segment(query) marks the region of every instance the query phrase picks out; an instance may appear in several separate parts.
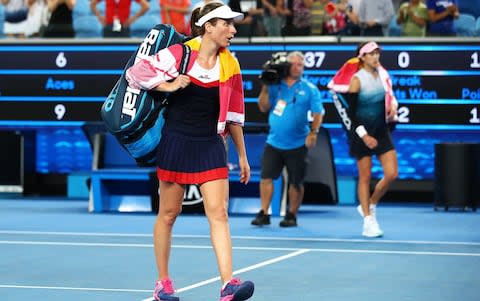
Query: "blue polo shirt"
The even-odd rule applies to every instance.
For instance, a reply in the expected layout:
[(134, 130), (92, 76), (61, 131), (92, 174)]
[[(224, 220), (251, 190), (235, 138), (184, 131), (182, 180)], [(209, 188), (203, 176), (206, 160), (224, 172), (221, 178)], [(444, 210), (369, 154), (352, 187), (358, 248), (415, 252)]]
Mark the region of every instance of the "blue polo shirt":
[(287, 150), (298, 148), (304, 145), (306, 137), (310, 131), (309, 122), (307, 116), (309, 109), (312, 113), (320, 113), (323, 115), (325, 111), (321, 99), (320, 92), (316, 86), (302, 78), (297, 81), (289, 88), (286, 83), (282, 80), (280, 84), (269, 86), (269, 100), (271, 104), (271, 108), (269, 114), (269, 123), (270, 129), (267, 138), (267, 143), (276, 148)]

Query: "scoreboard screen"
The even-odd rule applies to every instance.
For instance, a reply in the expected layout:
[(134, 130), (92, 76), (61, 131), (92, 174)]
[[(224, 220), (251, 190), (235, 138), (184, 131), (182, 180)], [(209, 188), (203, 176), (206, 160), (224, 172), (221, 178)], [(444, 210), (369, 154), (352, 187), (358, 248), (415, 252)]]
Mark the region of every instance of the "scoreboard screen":
[[(138, 41), (115, 41), (109, 40), (52, 42), (39, 40), (23, 42), (2, 41), (0, 45), (0, 123), (4, 125), (37, 122), (48, 124), (93, 121), (100, 121), (100, 107), (121, 74), (127, 60), (136, 49)], [(411, 42), (398, 40), (381, 41), (381, 62), (391, 75), (395, 94), (400, 104), (399, 111), (400, 123), (425, 128), (441, 125), (453, 129), (477, 129), (480, 125), (480, 41), (449, 40), (442, 42)], [(275, 52), (299, 50), (305, 54), (305, 71), (304, 76), (319, 87), (327, 111), (325, 124), (338, 124), (331, 98), (326, 85), (343, 63), (354, 55), (357, 43), (346, 40), (341, 43), (330, 41), (287, 42), (283, 41), (273, 42), (254, 39), (248, 43), (235, 43), (229, 47), (241, 64), (246, 102), (246, 121), (252, 123), (266, 123), (266, 116), (258, 111), (256, 100), (261, 86), (259, 78), (263, 65)]]

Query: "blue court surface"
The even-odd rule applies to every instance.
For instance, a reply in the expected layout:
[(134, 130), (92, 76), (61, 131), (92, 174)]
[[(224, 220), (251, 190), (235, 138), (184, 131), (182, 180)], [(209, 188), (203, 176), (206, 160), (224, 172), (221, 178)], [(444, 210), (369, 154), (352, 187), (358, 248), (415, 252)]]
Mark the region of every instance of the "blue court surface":
[[(480, 212), (436, 211), (429, 205), (386, 205), (378, 207), (378, 218), (386, 237), (379, 239), (365, 239), (360, 235), (362, 222), (353, 206), (305, 206), (299, 216), (297, 228), (283, 229), (278, 227), (279, 218), (273, 218), (271, 226), (256, 228), (250, 225), (251, 215), (230, 216), (234, 250), (234, 271), (239, 278), (253, 280), (257, 287), (251, 300), (270, 301), (304, 300), (355, 301), (428, 301), (476, 301), (480, 300)], [(150, 300), (156, 275), (151, 234), (155, 218), (154, 214), (118, 213), (88, 214), (86, 201), (56, 200), (1, 199), (0, 204), (0, 301), (46, 300), (51, 301), (135, 301)], [(201, 215), (181, 215), (175, 225), (171, 262), (171, 272), (181, 301), (218, 301), (220, 284), (214, 255), (210, 245), (207, 219)]]

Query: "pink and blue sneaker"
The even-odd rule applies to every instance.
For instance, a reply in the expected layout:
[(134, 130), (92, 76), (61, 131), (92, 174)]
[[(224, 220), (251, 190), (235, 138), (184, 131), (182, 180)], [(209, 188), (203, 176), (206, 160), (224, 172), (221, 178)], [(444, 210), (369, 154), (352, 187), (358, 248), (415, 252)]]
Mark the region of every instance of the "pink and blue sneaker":
[(156, 283), (153, 296), (155, 300), (160, 301), (179, 301), (179, 298), (175, 296), (174, 295), (175, 292), (171, 279), (167, 278), (168, 279), (158, 280)]
[(253, 294), (254, 290), (254, 286), (253, 282), (249, 281), (241, 282), (240, 279), (235, 278), (231, 280), (227, 284), (221, 291), (220, 297), (220, 301), (241, 301), (249, 299)]

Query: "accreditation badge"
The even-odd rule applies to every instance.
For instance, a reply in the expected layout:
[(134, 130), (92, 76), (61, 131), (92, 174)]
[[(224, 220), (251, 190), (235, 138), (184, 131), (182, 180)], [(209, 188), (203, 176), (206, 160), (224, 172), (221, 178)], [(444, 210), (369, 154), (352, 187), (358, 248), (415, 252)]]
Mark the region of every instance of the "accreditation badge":
[(279, 99), (277, 102), (273, 111), (273, 115), (274, 114), (281, 117), (282, 116), (287, 105), (287, 102), (285, 100)]

